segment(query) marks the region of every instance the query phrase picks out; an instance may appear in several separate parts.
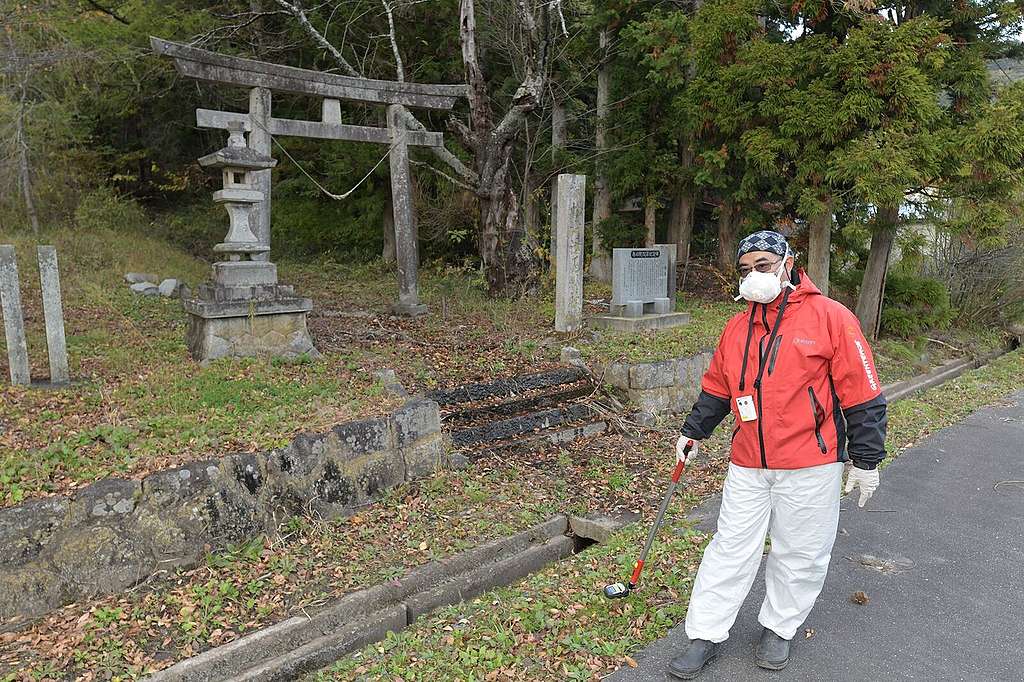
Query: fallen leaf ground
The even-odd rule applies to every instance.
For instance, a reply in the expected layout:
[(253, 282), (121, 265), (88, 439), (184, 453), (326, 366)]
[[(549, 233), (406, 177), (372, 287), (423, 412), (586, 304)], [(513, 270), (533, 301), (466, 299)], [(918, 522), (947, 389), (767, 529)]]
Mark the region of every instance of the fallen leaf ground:
[[(282, 528), (280, 538), (263, 538), (210, 555), (202, 567), (151, 580), (128, 593), (65, 607), (31, 623), (14, 623), (0, 638), (0, 679), (132, 679), (257, 628), (310, 610), (350, 591), (397, 577), (417, 565), (529, 527), (558, 513), (647, 511), (655, 504), (671, 462), (664, 457), (671, 434), (651, 429), (638, 436), (614, 435), (562, 449), (478, 461), (467, 471), (444, 471), (429, 479), (390, 491), (384, 498), (346, 519), (328, 521), (294, 520)], [(725, 464), (714, 459), (694, 476), (685, 496), (689, 505), (714, 490)], [(725, 442), (720, 440), (711, 449), (720, 451)]]
[[(411, 392), (541, 370), (556, 365), (562, 344), (576, 344), (590, 363), (657, 360), (693, 353), (713, 346), (726, 320), (738, 310), (720, 281), (696, 266), (690, 276), (695, 290), (681, 295), (677, 308), (692, 313), (690, 325), (658, 333), (583, 333), (558, 339), (552, 332), (553, 306), (550, 280), (545, 280), (536, 299), (490, 301), (476, 272), (462, 269), (424, 268), (421, 279), (422, 297), (432, 313), (414, 320), (393, 317), (387, 312), (397, 290), (394, 269), (381, 262), (349, 266), (332, 262), (280, 263), (281, 279), (316, 301), (308, 323), (322, 357), (294, 362), (220, 361), (203, 368), (188, 358), (184, 342), (185, 316), (176, 300), (135, 296), (123, 282), (124, 272), (137, 271), (178, 278), (194, 285), (207, 277), (208, 265), (155, 238), (112, 231), (87, 233), (61, 229), (43, 237), (57, 246), (61, 267), (67, 335), (74, 385), (57, 391), (0, 386), (0, 505), (15, 504), (29, 497), (66, 493), (106, 476), (141, 477), (153, 471), (227, 453), (264, 450), (286, 444), (297, 432), (321, 430), (339, 422), (388, 412), (397, 404), (374, 378), (374, 371), (390, 367)], [(979, 352), (998, 343), (998, 335), (958, 331), (947, 345), (918, 346), (890, 340), (879, 345), (879, 365), (883, 380), (895, 380), (934, 365), (959, 351)], [(24, 236), (0, 236), (17, 247), (34, 379), (47, 379), (47, 359), (33, 241)], [(605, 284), (587, 283), (587, 312), (598, 313), (611, 294)], [(7, 374), (5, 342), (0, 338), (0, 374)]]
[[(681, 504), (674, 505), (670, 517), (655, 546), (640, 589), (627, 600), (607, 601), (600, 592), (605, 583), (626, 577), (648, 527), (635, 523), (604, 546), (597, 546), (508, 587), (494, 590), (470, 602), (448, 607), (405, 630), (350, 656), (329, 669), (308, 677), (306, 682), (334, 680), (597, 680), (623, 665), (630, 665), (628, 653), (661, 636), (685, 616), (685, 605), (706, 536), (689, 529), (683, 517), (696, 498), (692, 491)], [(980, 407), (999, 402), (1020, 389), (1024, 375), (1024, 351), (1015, 351), (994, 363), (914, 398), (894, 404), (890, 412), (887, 448), (893, 458), (933, 432), (958, 421)], [(664, 478), (666, 466), (655, 467)], [(649, 520), (652, 509), (644, 509)], [(710, 482), (701, 476), (702, 486)]]
[[(555, 364), (562, 343), (577, 344), (591, 362), (662, 359), (711, 347), (725, 319), (738, 309), (718, 292), (682, 297), (679, 307), (694, 312), (694, 324), (656, 336), (607, 334), (557, 338), (549, 333), (553, 314), (550, 291), (527, 301), (489, 301), (472, 271), (425, 269), (421, 287), (432, 314), (416, 320), (393, 319), (386, 311), (394, 295), (394, 273), (385, 265), (281, 264), (282, 279), (318, 302), (309, 324), (323, 358), (297, 362), (227, 361), (202, 367), (186, 358), (183, 315), (176, 301), (132, 295), (120, 279), (127, 271), (151, 271), (197, 283), (208, 266), (156, 240), (136, 235), (57, 232), (47, 236), (61, 258), (69, 348), (75, 385), (63, 390), (0, 388), (0, 504), (9, 505), (31, 496), (64, 493), (108, 475), (134, 477), (199, 458), (280, 446), (300, 431), (314, 431), (340, 421), (389, 411), (395, 404), (373, 377), (374, 369), (393, 368), (411, 391), (540, 370)], [(347, 520), (292, 520), (275, 539), (262, 538), (212, 554), (202, 567), (152, 579), (128, 593), (66, 607), (32, 623), (4, 623), (0, 643), (0, 679), (130, 679), (358, 588), (398, 575), (413, 566), (522, 529), (555, 513), (636, 510), (650, 518), (672, 461), (666, 457), (674, 424), (633, 437), (620, 434), (541, 453), (481, 461), (465, 472), (443, 471), (432, 479), (397, 489)], [(614, 563), (623, 574), (641, 532), (639, 525), (611, 544), (572, 559), (570, 580), (555, 572), (523, 599), (506, 590), (503, 626), (478, 630), (449, 622), (452, 646), (425, 639), (404, 673), (391, 673), (395, 659), (370, 651), (338, 668), (337, 676), (391, 677), (436, 671), (446, 656), (471, 657), (459, 664), (491, 674), (510, 665), (540, 675), (586, 676), (614, 664), (629, 643), (676, 618), (702, 538), (689, 534), (673, 535), (673, 557), (654, 568), (647, 580), (665, 587), (661, 598), (647, 592), (647, 609), (607, 615), (600, 604), (570, 599), (566, 589), (588, 594)], [(37, 378), (45, 378), (46, 357), (32, 243), (1, 237), (18, 245), (33, 366)], [(692, 472), (676, 516), (717, 489), (724, 466), (724, 439), (710, 445), (708, 465)], [(894, 348), (891, 376), (911, 373), (930, 357), (905, 344)], [(901, 421), (932, 429), (949, 415), (925, 401)], [(588, 310), (611, 293), (602, 285), (587, 285)], [(417, 628), (381, 648), (392, 654), (418, 632)], [(585, 633), (612, 617), (608, 634), (595, 639)], [(490, 631), (523, 638), (521, 651)], [(484, 642), (486, 653), (474, 658), (463, 650)]]
[[(638, 511), (644, 518), (602, 546), (596, 546), (510, 587), (495, 590), (470, 603), (450, 607), (308, 679), (315, 680), (597, 679), (625, 662), (628, 652), (664, 633), (684, 616), (686, 598), (706, 536), (690, 531), (683, 519), (688, 510), (718, 490), (725, 466), (727, 424), (709, 441), (705, 459), (689, 472), (644, 576), (643, 587), (629, 600), (608, 603), (599, 595), (604, 583), (627, 577), (672, 465), (670, 450), (674, 422), (635, 437), (619, 434), (546, 452), (479, 461), (466, 471), (444, 471), (429, 479), (397, 489), (348, 519), (329, 521), (296, 520), (283, 528), (280, 539), (263, 539), (211, 555), (202, 567), (151, 581), (126, 594), (73, 605), (0, 635), (0, 679), (130, 679), (289, 616), (307, 612), (344, 593), (394, 577), (419, 564), (525, 528), (555, 513)], [(934, 431), (1018, 390), (1024, 375), (1024, 353), (1017, 351), (984, 368), (891, 408), (888, 450), (895, 455)]]

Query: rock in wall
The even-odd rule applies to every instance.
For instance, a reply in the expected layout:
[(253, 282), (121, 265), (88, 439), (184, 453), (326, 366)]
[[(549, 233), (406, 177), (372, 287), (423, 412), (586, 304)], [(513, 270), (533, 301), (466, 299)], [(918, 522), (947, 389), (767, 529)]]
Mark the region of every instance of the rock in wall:
[(631, 363), (613, 363), (604, 368), (604, 381), (624, 391), (632, 402), (642, 411), (651, 414), (672, 414), (686, 412), (691, 408), (699, 393), (702, 376), (709, 366), (713, 352), (709, 350), (694, 355), (655, 362)]

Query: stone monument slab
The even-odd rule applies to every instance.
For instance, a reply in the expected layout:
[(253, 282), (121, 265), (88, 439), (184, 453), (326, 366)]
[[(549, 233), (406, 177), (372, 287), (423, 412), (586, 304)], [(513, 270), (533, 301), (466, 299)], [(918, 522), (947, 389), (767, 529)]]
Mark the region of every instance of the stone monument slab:
[(668, 287), (668, 259), (665, 250), (658, 248), (644, 248), (640, 249), (616, 248), (613, 252), (613, 265), (611, 313), (622, 312), (622, 307), (631, 302), (638, 302), (644, 305), (645, 309), (657, 299), (664, 298)]
[(15, 385), (28, 385), (30, 381), (30, 372), (17, 266), (15, 251), (13, 245), (0, 245), (0, 306), (3, 314), (11, 382)]
[(555, 224), (556, 265), (555, 326), (556, 331), (565, 333), (578, 331), (582, 329), (585, 201), (585, 175), (560, 174), (557, 179), (557, 210)]
[(50, 371), (50, 380), (53, 385), (69, 384), (70, 377), (61, 294), (57, 256), (54, 246), (37, 246), (37, 254), (39, 267)]
[(591, 327), (631, 331), (666, 329), (688, 323), (689, 314), (674, 312), (676, 296), (675, 289), (675, 245), (663, 244), (648, 248), (613, 248), (612, 280), (613, 292), (608, 314), (591, 318), (589, 322)]

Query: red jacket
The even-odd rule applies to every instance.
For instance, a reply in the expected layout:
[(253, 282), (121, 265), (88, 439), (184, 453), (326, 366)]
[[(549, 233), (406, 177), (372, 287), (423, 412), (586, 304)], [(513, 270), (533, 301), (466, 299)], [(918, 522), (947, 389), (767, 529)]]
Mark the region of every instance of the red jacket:
[[(859, 467), (872, 470), (885, 456), (886, 405), (870, 349), (855, 316), (845, 306), (824, 296), (802, 271), (793, 279), (798, 283), (796, 289), (783, 294), (770, 304), (751, 304), (727, 323), (702, 384), (702, 393), (682, 428), (685, 436), (704, 440), (731, 409), (736, 418), (730, 459), (738, 466), (778, 469), (795, 469), (850, 459)], [(743, 421), (736, 399), (749, 396), (756, 410), (756, 419)], [(785, 310), (778, 323), (779, 309)]]

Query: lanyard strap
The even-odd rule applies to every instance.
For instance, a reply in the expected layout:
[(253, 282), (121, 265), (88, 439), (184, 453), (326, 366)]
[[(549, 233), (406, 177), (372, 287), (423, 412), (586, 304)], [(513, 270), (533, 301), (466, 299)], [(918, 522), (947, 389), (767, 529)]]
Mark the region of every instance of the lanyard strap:
[(773, 326), (768, 342), (763, 351), (759, 347), (759, 370), (756, 378), (754, 384), (755, 389), (760, 389), (762, 380), (766, 365), (765, 361), (775, 340), (785, 312), (792, 289), (787, 288), (783, 296), (783, 299), (780, 305), (776, 320)]

